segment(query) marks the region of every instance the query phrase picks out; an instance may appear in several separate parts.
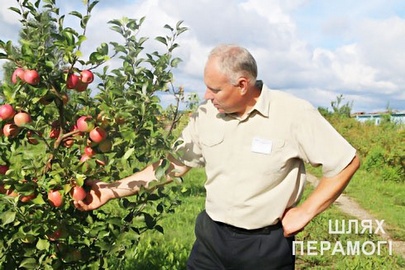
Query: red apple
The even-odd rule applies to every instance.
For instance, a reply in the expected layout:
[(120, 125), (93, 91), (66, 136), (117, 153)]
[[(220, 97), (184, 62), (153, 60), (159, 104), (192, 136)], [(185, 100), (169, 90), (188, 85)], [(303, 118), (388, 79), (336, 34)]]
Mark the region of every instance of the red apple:
[(91, 122), (92, 118), (91, 116), (82, 116), (77, 120), (76, 125), (79, 131), (83, 132), (87, 132), (91, 131), (94, 127), (94, 125), (92, 121)]
[(80, 77), (77, 75), (73, 74), (69, 74), (67, 79), (66, 84), (68, 89), (75, 89), (77, 86), (80, 80)]
[(99, 143), (106, 139), (107, 137), (107, 132), (103, 129), (100, 127), (95, 127), (94, 129), (90, 131), (89, 135), (90, 139), (94, 142)]
[(63, 140), (63, 145), (67, 148), (68, 148), (72, 147), (75, 141), (74, 140), (72, 137), (69, 137)]
[(6, 195), (12, 197), (17, 197), (18, 195), (19, 194), (12, 189), (8, 189), (7, 191), (6, 189)]
[(17, 136), (19, 132), (19, 127), (14, 124), (5, 124), (3, 128), (3, 134), (7, 137), (13, 138), (13, 137)]
[(24, 73), (24, 81), (29, 84), (32, 85), (37, 85), (39, 83), (40, 79), (39, 73), (35, 70), (26, 70)]
[(49, 240), (54, 241), (55, 241), (62, 237), (63, 233), (62, 229), (58, 229), (55, 231), (50, 235), (48, 235)]
[(86, 161), (91, 159), (92, 158), (88, 155), (84, 153), (85, 154), (81, 154), (83, 155), (81, 156), (79, 161), (82, 163)]
[(85, 199), (87, 195), (86, 192), (83, 187), (79, 186), (74, 186), (71, 191), (70, 193), (72, 197), (75, 201), (81, 201)]
[(87, 145), (84, 149), (84, 153), (88, 156), (90, 157), (95, 155), (96, 153), (96, 152), (92, 147), (88, 146)]
[(1, 175), (5, 175), (8, 170), (9, 170), (9, 166), (5, 165), (0, 165), (0, 173)]
[(0, 106), (0, 120), (8, 120), (14, 117), (15, 113), (15, 111), (13, 107), (9, 104), (5, 104)]
[(34, 193), (31, 194), (27, 195), (24, 195), (20, 197), (20, 201), (25, 203), (26, 202), (32, 201), (31, 200), (36, 198), (38, 196)]
[(57, 208), (61, 207), (63, 203), (63, 196), (60, 192), (59, 190), (50, 190), (48, 193), (48, 200), (49, 200), (51, 205)]
[(79, 92), (83, 92), (87, 89), (88, 85), (88, 84), (81, 81), (79, 81), (76, 86), (75, 89), (75, 90)]
[(16, 84), (17, 83), (19, 79), (23, 81), (24, 81), (24, 74), (25, 72), (23, 68), (18, 68), (13, 72), (11, 80), (13, 84)]
[(40, 142), (38, 140), (34, 135), (35, 133), (33, 131), (29, 130), (26, 135), (27, 139), (30, 144), (36, 145)]
[(14, 123), (19, 127), (21, 127), (26, 124), (31, 122), (32, 120), (30, 114), (29, 114), (25, 112), (18, 112), (14, 117)]
[(94, 78), (94, 76), (92, 72), (88, 70), (83, 70), (81, 73), (80, 80), (84, 83), (88, 84), (93, 82)]

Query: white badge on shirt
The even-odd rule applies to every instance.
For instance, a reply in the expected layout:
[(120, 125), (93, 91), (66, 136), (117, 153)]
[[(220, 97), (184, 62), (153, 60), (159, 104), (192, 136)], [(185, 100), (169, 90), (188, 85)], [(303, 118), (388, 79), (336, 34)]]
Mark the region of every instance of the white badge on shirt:
[(251, 151), (257, 153), (266, 154), (270, 154), (272, 150), (272, 141), (256, 137), (254, 137), (252, 142)]

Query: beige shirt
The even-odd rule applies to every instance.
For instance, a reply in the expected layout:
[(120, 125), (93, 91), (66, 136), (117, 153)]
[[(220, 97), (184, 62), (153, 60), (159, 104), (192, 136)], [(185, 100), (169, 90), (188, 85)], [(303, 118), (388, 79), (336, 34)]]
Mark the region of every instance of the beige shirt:
[(312, 105), (305, 101), (283, 92), (269, 89), (263, 86), (261, 95), (250, 114), (242, 120), (233, 116), (220, 113), (209, 101), (202, 104), (193, 116), (179, 139), (177, 149), (181, 162), (190, 167), (205, 167), (207, 178), (205, 185), (206, 191), (206, 210), (211, 219), (242, 228), (251, 229), (259, 228), (276, 223), (282, 216), (286, 208), (294, 206), (301, 197), (306, 177), (305, 173), (304, 162), (308, 162), (315, 166), (322, 165), (324, 175), (328, 177), (335, 176), (350, 163), (355, 155), (355, 150), (319, 113)]

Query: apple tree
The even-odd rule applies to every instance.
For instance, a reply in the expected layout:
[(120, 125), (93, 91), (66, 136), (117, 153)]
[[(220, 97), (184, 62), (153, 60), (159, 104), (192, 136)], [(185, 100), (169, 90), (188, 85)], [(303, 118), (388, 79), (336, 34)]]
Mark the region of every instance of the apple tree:
[[(80, 212), (73, 205), (73, 200), (82, 200), (86, 198), (87, 181), (96, 180), (111, 182), (132, 174), (148, 163), (164, 157), (174, 139), (165, 127), (178, 120), (178, 113), (171, 119), (162, 116), (165, 112), (160, 104), (159, 93), (170, 90), (178, 96), (183, 94), (182, 89), (174, 90), (172, 69), (181, 61), (172, 54), (178, 46), (177, 37), (186, 30), (181, 21), (173, 27), (167, 24), (163, 28), (169, 34), (151, 39), (138, 35), (145, 18), (136, 19), (124, 18), (109, 21), (111, 31), (118, 34), (120, 42), (99, 43), (86, 58), (82, 52), (84, 46), (92, 47), (91, 40), (86, 40), (86, 30), (97, 1), (83, 0), (83, 12), (75, 10), (63, 15), (54, 0), (18, 0), (17, 5), (9, 8), (20, 16), (21, 26), (19, 44), (0, 40), (0, 58), (8, 60), (4, 79), (0, 87), (0, 269), (107, 269), (124, 263), (126, 251), (136, 248), (140, 235), (147, 230), (164, 231), (158, 222), (163, 213), (172, 212), (177, 202), (175, 195), (176, 185), (164, 188), (161, 184), (168, 163), (164, 161), (158, 171), (156, 185), (130, 198), (113, 201), (100, 209), (90, 212)], [(147, 52), (147, 42), (155, 42), (162, 50)], [(69, 17), (76, 20), (78, 27), (67, 26), (64, 20)]]

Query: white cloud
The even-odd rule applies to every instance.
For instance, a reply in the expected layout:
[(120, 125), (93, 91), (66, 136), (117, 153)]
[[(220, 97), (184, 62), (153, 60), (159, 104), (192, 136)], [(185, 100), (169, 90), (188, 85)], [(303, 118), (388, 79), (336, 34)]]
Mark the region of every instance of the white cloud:
[[(173, 0), (151, 0), (137, 1), (101, 1), (95, 8), (87, 32), (88, 40), (83, 47), (84, 54), (93, 51), (100, 43), (118, 39), (119, 35), (110, 30), (107, 22), (112, 19), (118, 19), (124, 16), (134, 18), (147, 17), (139, 35), (151, 37), (168, 34), (163, 28), (164, 23), (174, 26), (180, 19), (190, 29), (177, 40), (181, 47), (174, 52), (184, 61), (175, 72), (177, 85), (183, 85), (186, 90), (199, 92), (201, 97), (205, 89), (202, 76), (207, 54), (212, 47), (219, 43), (237, 43), (248, 48), (256, 58), (259, 66), (259, 76), (269, 87), (282, 89), (307, 99), (316, 106), (327, 106), (339, 95), (343, 93), (347, 101), (354, 100), (354, 110), (372, 110), (385, 108), (388, 103), (405, 110), (405, 78), (402, 73), (405, 68), (405, 57), (402, 52), (405, 45), (405, 13), (405, 3), (401, 0), (371, 0), (366, 2), (298, 0)], [(18, 33), (18, 19), (4, 4), (0, 9), (0, 22), (2, 27), (1, 40), (17, 38)], [(62, 2), (64, 9), (80, 8), (81, 0)], [(151, 39), (147, 44), (148, 51), (162, 48)]]

